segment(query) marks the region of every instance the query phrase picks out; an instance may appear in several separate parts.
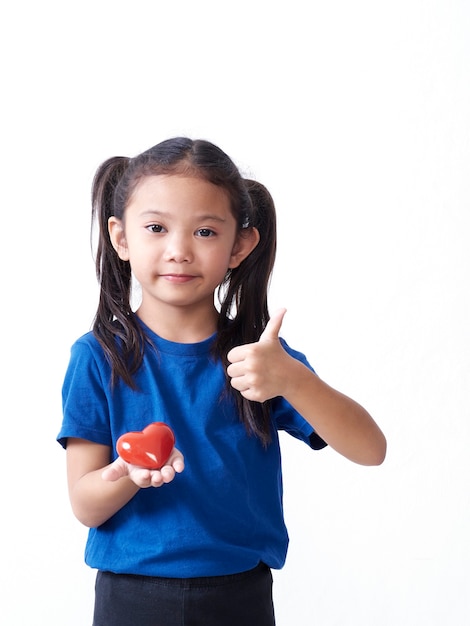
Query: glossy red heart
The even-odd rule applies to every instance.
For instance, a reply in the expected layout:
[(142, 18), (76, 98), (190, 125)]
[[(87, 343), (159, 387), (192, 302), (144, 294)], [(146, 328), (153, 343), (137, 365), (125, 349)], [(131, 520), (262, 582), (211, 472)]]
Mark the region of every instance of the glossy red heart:
[(118, 440), (116, 446), (117, 451), (120, 457), (128, 463), (138, 466), (150, 469), (159, 469), (167, 462), (175, 443), (175, 437), (173, 431), (166, 423), (160, 422), (153, 422), (143, 429), (143, 431), (134, 431), (123, 434)]

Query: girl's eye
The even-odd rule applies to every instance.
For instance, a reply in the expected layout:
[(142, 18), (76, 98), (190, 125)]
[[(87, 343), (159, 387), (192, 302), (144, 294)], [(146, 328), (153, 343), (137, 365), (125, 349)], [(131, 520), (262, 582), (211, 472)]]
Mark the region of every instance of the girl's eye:
[(148, 226), (147, 227), (147, 228), (150, 232), (155, 233), (159, 233), (163, 232), (163, 226), (162, 226), (158, 224), (152, 224)]
[(206, 228), (202, 228), (197, 231), (197, 235), (201, 237), (210, 237), (214, 235), (216, 233), (210, 229)]

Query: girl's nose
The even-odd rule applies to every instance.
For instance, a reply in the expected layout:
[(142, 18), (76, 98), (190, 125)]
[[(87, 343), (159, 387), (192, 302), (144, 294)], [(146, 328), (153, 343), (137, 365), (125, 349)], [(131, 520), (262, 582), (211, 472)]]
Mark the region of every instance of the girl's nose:
[(165, 252), (165, 261), (172, 261), (180, 263), (185, 262), (191, 262), (192, 258), (191, 246), (188, 237), (174, 233), (175, 234), (168, 235), (166, 241), (167, 244)]

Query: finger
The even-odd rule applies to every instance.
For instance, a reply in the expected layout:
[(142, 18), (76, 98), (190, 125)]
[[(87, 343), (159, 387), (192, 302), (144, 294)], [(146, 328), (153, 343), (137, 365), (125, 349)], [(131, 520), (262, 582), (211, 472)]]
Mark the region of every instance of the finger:
[(232, 378), (235, 378), (243, 375), (245, 371), (242, 360), (238, 362), (233, 362), (227, 367), (227, 371), (228, 375)]
[(128, 475), (128, 467), (126, 463), (119, 457), (115, 461), (104, 469), (102, 473), (102, 479), (108, 481), (113, 482), (118, 480), (122, 477)]
[(161, 480), (162, 478), (163, 483), (168, 483), (172, 481), (175, 477), (176, 473), (173, 467), (168, 465), (164, 465), (160, 470)]
[(283, 308), (276, 311), (271, 317), (259, 339), (260, 342), (278, 340), (280, 330), (286, 310), (287, 309)]
[(173, 468), (176, 473), (180, 473), (183, 472), (185, 466), (183, 457), (178, 457), (172, 464)]
[(176, 448), (174, 448), (172, 453), (166, 464), (171, 466), (176, 473), (181, 473), (184, 469), (185, 466), (183, 454)]
[(154, 485), (155, 474), (158, 474), (158, 479), (160, 480), (160, 484), (164, 484), (159, 471), (154, 471), (144, 468), (140, 468), (134, 466), (129, 474), (131, 479), (138, 487), (143, 488), (147, 488)]
[(236, 346), (229, 351), (227, 355), (227, 358), (230, 363), (235, 363), (241, 361), (245, 358), (246, 351), (245, 350), (245, 346)]
[(249, 389), (249, 385), (247, 384), (246, 379), (243, 375), (238, 377), (230, 379), (230, 383), (233, 388), (242, 393), (248, 390)]
[(149, 486), (157, 488), (162, 487), (165, 483), (164, 477), (160, 471), (156, 471), (152, 473), (150, 477)]

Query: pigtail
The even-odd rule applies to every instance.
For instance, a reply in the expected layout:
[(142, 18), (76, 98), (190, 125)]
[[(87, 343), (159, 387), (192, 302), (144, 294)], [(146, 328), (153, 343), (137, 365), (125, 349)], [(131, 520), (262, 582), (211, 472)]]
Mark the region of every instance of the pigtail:
[(240, 300), (239, 306), (242, 317), (246, 306), (246, 300), (256, 300), (255, 293), (258, 297), (259, 304), (254, 306), (255, 310), (255, 341), (258, 341), (269, 320), (268, 305), (268, 290), (276, 255), (277, 242), (275, 205), (271, 195), (265, 186), (254, 180), (246, 179), (245, 184), (250, 197), (253, 208), (253, 214), (249, 225), (258, 229), (260, 236), (260, 241), (251, 254), (247, 257), (244, 272), (248, 278), (243, 288), (248, 297)]
[[(123, 209), (119, 191), (119, 184), (128, 167), (129, 159), (125, 157), (113, 157), (104, 162), (97, 170), (92, 184), (92, 223), (98, 222), (99, 234), (95, 261), (97, 278), (100, 285), (99, 303), (93, 326), (93, 332), (102, 346), (112, 369), (112, 385), (120, 378), (131, 387), (135, 388), (133, 375), (140, 365), (143, 352), (143, 334), (131, 312), (131, 270), (129, 262), (120, 259), (112, 244), (108, 229), (108, 219), (114, 215), (122, 219)], [(118, 350), (116, 339), (120, 340), (121, 346)]]
[[(217, 351), (222, 355), (226, 366), (228, 366), (227, 353), (235, 346), (258, 341), (269, 319), (268, 304), (268, 289), (276, 254), (276, 218), (274, 202), (268, 190), (259, 182), (248, 179), (244, 181), (251, 205), (244, 227), (256, 227), (260, 235), (260, 242), (247, 258), (236, 268), (229, 270), (225, 280), (219, 291), (219, 297), (221, 301), (217, 346)], [(259, 403), (248, 400), (238, 393), (234, 393), (237, 405), (248, 431), (260, 438), (265, 446), (270, 442), (270, 401)], [(225, 291), (224, 298), (220, 297), (221, 291)], [(227, 385), (231, 383), (227, 374)]]

